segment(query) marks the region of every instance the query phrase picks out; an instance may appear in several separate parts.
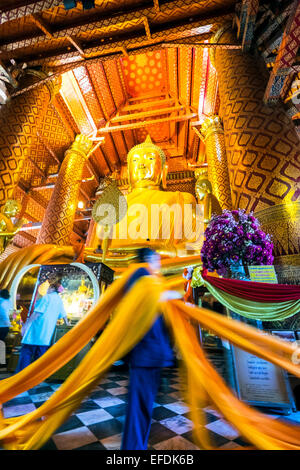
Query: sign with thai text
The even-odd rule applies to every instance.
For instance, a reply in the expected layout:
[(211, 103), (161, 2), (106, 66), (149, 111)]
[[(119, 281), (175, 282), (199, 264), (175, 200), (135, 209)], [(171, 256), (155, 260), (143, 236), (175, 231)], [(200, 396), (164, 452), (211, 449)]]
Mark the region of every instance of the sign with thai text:
[(252, 281), (259, 282), (271, 283), (275, 283), (276, 284), (278, 283), (276, 273), (273, 265), (258, 265), (256, 266), (248, 266), (249, 273), (251, 282)]
[(232, 351), (235, 368), (235, 375), (237, 391), (240, 399), (256, 406), (279, 408), (292, 408), (291, 396), (286, 378), (284, 372), (278, 367), (269, 362), (238, 348), (232, 346)]

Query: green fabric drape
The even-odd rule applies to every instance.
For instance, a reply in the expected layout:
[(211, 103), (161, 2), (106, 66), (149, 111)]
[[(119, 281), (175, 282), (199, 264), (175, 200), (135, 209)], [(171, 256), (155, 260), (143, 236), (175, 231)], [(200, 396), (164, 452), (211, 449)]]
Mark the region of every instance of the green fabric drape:
[(252, 320), (269, 321), (282, 321), (294, 315), (300, 311), (300, 300), (275, 303), (269, 303), (255, 302), (228, 294), (220, 289), (216, 288), (197, 274), (197, 286), (204, 285), (214, 297), (223, 305), (232, 311), (242, 316)]

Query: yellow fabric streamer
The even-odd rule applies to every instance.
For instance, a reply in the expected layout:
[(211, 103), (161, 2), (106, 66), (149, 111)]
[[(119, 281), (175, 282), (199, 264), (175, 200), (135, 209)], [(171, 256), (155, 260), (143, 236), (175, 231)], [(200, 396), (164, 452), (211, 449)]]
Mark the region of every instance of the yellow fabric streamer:
[(22, 268), (31, 264), (59, 263), (60, 264), (72, 262), (75, 254), (75, 249), (71, 246), (59, 246), (48, 244), (43, 245), (35, 245), (21, 249), (11, 254), (4, 260), (0, 264), (0, 287), (9, 289), (13, 280), (17, 274)]
[[(0, 438), (3, 442), (5, 447), (11, 449), (38, 449), (49, 439), (54, 432), (80, 404), (83, 400), (99, 382), (101, 376), (113, 362), (122, 357), (144, 336), (151, 326), (157, 313), (158, 307), (158, 301), (162, 291), (162, 284), (159, 278), (149, 276), (138, 281), (135, 288), (123, 297), (115, 311), (112, 320), (79, 365), (54, 394), (40, 407), (27, 415), (16, 418), (2, 419), (1, 423)], [(53, 349), (58, 346), (62, 350), (66, 344), (78, 339), (88, 325), (84, 318), (70, 331), (45, 353), (42, 357), (15, 376), (2, 381), (0, 385), (0, 395), (2, 403), (37, 383), (34, 377), (45, 378), (44, 366), (48, 368), (47, 376), (51, 375), (58, 367), (51, 364), (49, 360), (50, 353), (54, 356)], [(104, 295), (107, 301), (112, 301), (119, 289), (123, 287), (129, 276), (127, 272), (124, 279), (117, 281), (113, 293), (108, 290)], [(100, 313), (107, 319), (107, 314), (102, 307), (104, 303), (100, 301), (86, 317), (95, 316)], [(64, 358), (67, 362), (74, 354), (74, 349), (71, 353), (66, 352)], [(95, 333), (95, 328), (90, 325), (88, 336), (92, 337)], [(26, 389), (23, 382), (23, 377), (26, 373), (27, 380)], [(137, 296), (137, 290), (144, 293)], [(77, 333), (73, 334), (76, 327)], [(135, 305), (134, 310), (130, 306)], [(35, 376), (31, 375), (35, 372)]]
[[(266, 450), (300, 450), (300, 427), (295, 425), (287, 425), (279, 420), (275, 420), (252, 408), (239, 400), (228, 387), (206, 358), (199, 344), (194, 331), (183, 312), (192, 311), (192, 308), (181, 305), (171, 300), (172, 306), (165, 306), (165, 313), (175, 334), (176, 341), (179, 346), (189, 373), (193, 380), (188, 389), (189, 399), (191, 406), (191, 414), (195, 427), (194, 431), (195, 439), (199, 445), (206, 449), (215, 449), (209, 442), (201, 415), (197, 406), (197, 400), (203, 406), (203, 396), (209, 397), (210, 401), (223, 415), (249, 442), (254, 444), (255, 448)], [(240, 346), (245, 336), (245, 342), (249, 332), (254, 342), (264, 343), (265, 339), (270, 340), (265, 343), (266, 349), (272, 345), (274, 339), (277, 344), (273, 344), (279, 356), (282, 343), (278, 344), (276, 339), (267, 337), (253, 328), (243, 324), (242, 333), (237, 343), (235, 335), (231, 336), (229, 332), (224, 333), (222, 326), (216, 325), (213, 331)], [(202, 315), (210, 312), (203, 309), (193, 309), (197, 312), (193, 316), (202, 319)], [(225, 317), (225, 325), (229, 321), (228, 326), (238, 323)], [(206, 320), (210, 315), (208, 314), (206, 318), (200, 322), (205, 328), (208, 324)], [(283, 366), (288, 366), (289, 361), (285, 358)], [(300, 375), (299, 367), (295, 366), (295, 372)], [(244, 349), (249, 350), (245, 343)], [(262, 352), (261, 357), (266, 356)], [(207, 401), (204, 405), (207, 406)]]
[[(165, 290), (178, 286), (179, 280), (174, 278), (169, 283), (159, 276), (146, 276), (137, 281), (130, 291), (124, 295), (124, 288), (128, 279), (139, 265), (131, 267), (124, 275), (110, 286), (87, 315), (40, 358), (18, 374), (0, 382), (0, 400), (2, 404), (46, 379), (78, 353), (105, 324), (113, 313), (112, 317), (103, 332), (79, 365), (53, 395), (37, 409), (23, 416), (12, 418), (0, 417), (0, 441), (6, 449), (38, 449), (43, 446), (60, 425), (78, 408), (82, 400), (91, 393), (112, 363), (124, 356), (147, 332), (158, 314), (162, 312), (181, 351), (187, 371), (188, 398), (191, 408), (191, 416), (195, 425), (195, 440), (202, 448), (210, 449), (214, 448), (209, 440), (205, 424), (204, 412), (200, 409), (211, 403), (256, 449), (300, 449), (300, 427), (272, 419), (240, 401), (228, 387), (206, 358), (196, 337), (195, 332), (190, 323), (190, 319), (198, 321), (202, 327), (211, 331), (241, 348), (271, 362), (300, 377), (300, 368), (290, 360), (295, 350), (292, 345), (249, 326), (202, 308), (186, 305), (181, 301), (160, 302), (161, 293)], [(15, 259), (19, 267), (26, 262), (30, 263), (34, 256), (26, 254), (21, 260)], [(44, 250), (37, 250), (34, 255), (35, 259), (41, 257), (48, 259)], [(49, 255), (58, 259), (56, 250), (51, 250)], [(3, 273), (3, 262), (0, 266), (0, 277)], [(6, 270), (7, 275), (11, 277), (11, 272)], [(60, 255), (65, 256), (62, 249)]]

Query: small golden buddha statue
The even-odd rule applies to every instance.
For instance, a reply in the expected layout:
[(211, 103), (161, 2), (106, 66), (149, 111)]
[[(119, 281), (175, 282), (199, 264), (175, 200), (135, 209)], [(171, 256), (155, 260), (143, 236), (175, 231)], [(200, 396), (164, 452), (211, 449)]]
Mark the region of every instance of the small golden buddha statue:
[(87, 292), (88, 288), (85, 284), (85, 281), (82, 277), (81, 282), (81, 284), (78, 289), (78, 292), (81, 294), (85, 294)]
[(195, 171), (196, 181), (195, 190), (198, 202), (204, 204), (204, 227), (206, 228), (211, 218), (212, 214), (220, 215), (222, 213), (222, 209), (216, 197), (213, 193), (212, 189), (212, 185), (208, 179), (207, 171), (206, 169), (203, 169)]
[(0, 255), (9, 244), (15, 235), (20, 229), (24, 223), (24, 219), (18, 220), (15, 224), (11, 219), (17, 216), (17, 215), (20, 210), (20, 205), (16, 200), (8, 199), (5, 204), (1, 207), (0, 216)]
[[(162, 255), (171, 256), (186, 256), (200, 253), (203, 230), (203, 225), (200, 214), (197, 213), (197, 202), (192, 194), (178, 191), (174, 192), (164, 190), (166, 186), (167, 168), (166, 157), (162, 149), (155, 145), (148, 136), (145, 142), (134, 147), (130, 150), (127, 157), (129, 188), (129, 193), (125, 196), (127, 207), (127, 214), (115, 224), (108, 245), (106, 261), (114, 256), (127, 255), (134, 252), (139, 248), (148, 246), (157, 251)], [(92, 238), (91, 247), (97, 247), (101, 241), (106, 239), (102, 227), (98, 224)]]

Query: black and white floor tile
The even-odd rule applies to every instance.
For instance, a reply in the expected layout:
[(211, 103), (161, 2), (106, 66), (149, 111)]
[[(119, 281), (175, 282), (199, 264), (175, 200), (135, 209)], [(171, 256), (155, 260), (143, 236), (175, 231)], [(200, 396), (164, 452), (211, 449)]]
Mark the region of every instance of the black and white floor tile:
[[(89, 397), (84, 400), (76, 411), (55, 433), (41, 450), (116, 450), (120, 448), (126, 410), (128, 386), (128, 372), (112, 369), (99, 384)], [(182, 399), (182, 391), (184, 387), (184, 381), (180, 375), (178, 369), (165, 369), (162, 375), (161, 386), (154, 405), (153, 416), (148, 448), (155, 450), (195, 450), (199, 448), (194, 444), (192, 434), (193, 424), (189, 417), (189, 409)], [(61, 384), (46, 381), (4, 404), (3, 409), (4, 417), (12, 417), (24, 414), (33, 410), (47, 400)], [(220, 449), (242, 448), (248, 445), (242, 438), (237, 430), (227, 423), (217, 411), (211, 408), (205, 409), (207, 423), (206, 427), (209, 431), (212, 443)], [(287, 417), (300, 423), (300, 411)], [(8, 375), (3, 368), (0, 372), (0, 380)], [(273, 419), (279, 418), (276, 414)]]

